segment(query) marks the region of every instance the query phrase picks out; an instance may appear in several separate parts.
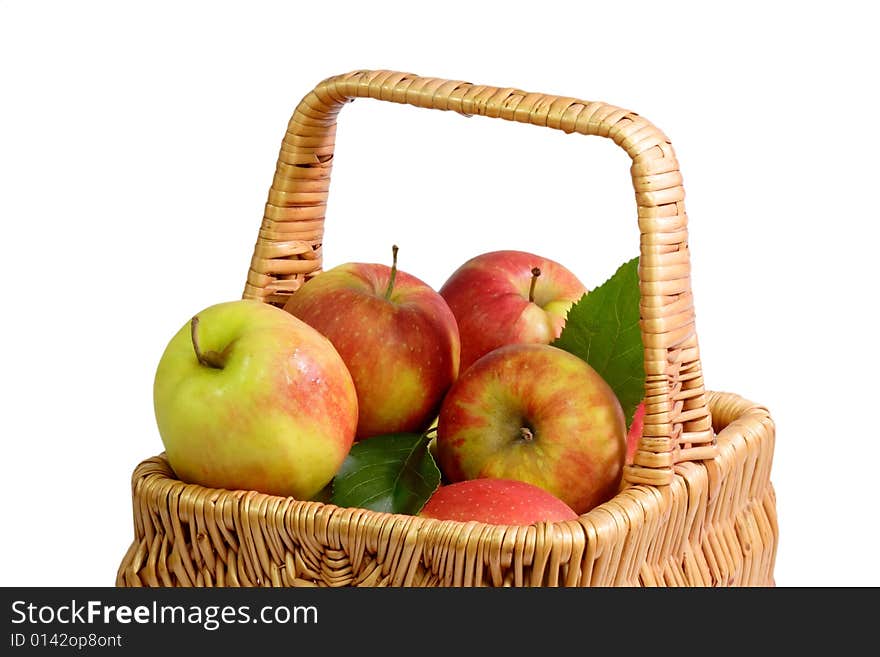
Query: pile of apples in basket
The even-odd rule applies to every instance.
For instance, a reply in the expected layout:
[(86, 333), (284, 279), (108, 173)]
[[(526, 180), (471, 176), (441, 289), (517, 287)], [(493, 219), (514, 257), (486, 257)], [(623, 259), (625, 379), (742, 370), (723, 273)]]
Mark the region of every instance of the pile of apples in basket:
[(520, 251), (495, 251), (479, 255), (462, 264), (437, 291), (417, 277), (397, 268), (397, 246), (391, 264), (346, 263), (312, 276), (280, 306), (247, 299), (218, 303), (194, 315), (170, 340), (158, 364), (154, 382), (154, 414), (169, 463), (180, 481), (214, 488), (255, 491), (307, 501), (448, 520), (514, 525), (570, 520), (611, 498), (621, 489), (624, 463), (631, 462), (643, 430), (645, 373), (639, 319), (638, 257), (626, 262), (605, 282), (589, 291), (568, 268), (548, 258)]

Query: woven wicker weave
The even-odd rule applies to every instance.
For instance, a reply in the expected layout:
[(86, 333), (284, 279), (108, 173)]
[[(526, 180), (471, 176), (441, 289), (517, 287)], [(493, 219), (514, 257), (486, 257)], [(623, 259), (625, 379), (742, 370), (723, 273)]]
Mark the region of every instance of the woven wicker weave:
[(142, 462), (133, 473), (135, 539), (119, 567), (117, 586), (262, 585), (425, 585), (429, 586), (688, 585), (772, 585), (778, 531), (770, 476), (775, 433), (768, 411), (735, 395), (704, 390), (694, 319), (682, 178), (670, 141), (651, 123), (634, 113), (607, 104), (386, 71), (358, 71), (325, 80), (302, 100), (288, 124), (243, 295), (280, 306), (308, 278), (320, 272), (323, 225), (334, 147), (336, 117), (343, 104), (360, 97), (510, 120), (611, 139), (629, 154), (641, 235), (639, 277), (646, 378), (645, 429), (634, 464), (625, 470), (623, 489), (613, 498), (574, 521), (511, 527), (432, 520), (274, 497), (250, 491), (221, 491), (178, 482), (163, 455)]

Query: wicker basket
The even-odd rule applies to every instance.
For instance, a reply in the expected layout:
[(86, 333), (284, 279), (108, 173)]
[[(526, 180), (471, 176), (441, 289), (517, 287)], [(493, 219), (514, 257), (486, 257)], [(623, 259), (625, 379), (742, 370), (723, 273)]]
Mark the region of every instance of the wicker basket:
[(540, 125), (564, 131), (610, 138), (630, 155), (641, 235), (639, 276), (646, 377), (645, 430), (633, 465), (626, 469), (621, 490), (614, 498), (571, 521), (516, 527), (434, 520), (278, 497), (255, 492), (211, 489), (178, 481), (163, 454), (143, 461), (132, 474), (134, 538), (118, 569), (117, 586), (721, 586), (771, 586), (778, 534), (774, 493), (770, 480), (775, 433), (769, 411), (736, 395), (704, 391), (694, 320), (682, 178), (670, 141), (648, 121), (632, 112), (601, 103), (385, 71), (358, 71), (324, 80), (301, 101), (288, 124), (243, 295), (280, 306), (306, 279), (320, 272), (323, 225), (334, 147), (336, 115), (345, 103), (360, 97)]

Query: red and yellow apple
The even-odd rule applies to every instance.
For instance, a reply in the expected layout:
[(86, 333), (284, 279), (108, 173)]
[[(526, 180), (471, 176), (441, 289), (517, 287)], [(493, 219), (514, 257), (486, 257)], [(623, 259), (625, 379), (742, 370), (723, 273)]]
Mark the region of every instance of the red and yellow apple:
[(441, 470), (451, 482), (482, 478), (516, 479), (538, 486), (562, 500), (579, 515), (613, 496), (619, 490), (626, 449), (626, 428), (624, 414), (615, 393), (594, 369), (576, 356), (550, 345), (530, 344), (513, 344), (494, 349), (465, 370), (447, 394), (439, 415), (436, 450)]
[(460, 352), (459, 332), (455, 318), (443, 298), (425, 282), (396, 268), (397, 250), (395, 246), (393, 267), (369, 263), (346, 263), (321, 273), (308, 281), (287, 300), (284, 309), (314, 327), (331, 341), (350, 371), (356, 388), (359, 407), (357, 439), (397, 432), (421, 432), (434, 420), (443, 397), (458, 375)]
[(551, 522), (577, 519), (577, 514), (563, 502), (543, 489), (518, 480), (495, 479), (484, 478), (463, 481), (442, 486), (430, 497), (419, 514), (421, 517), (468, 522), (475, 521), (490, 524), (513, 525), (529, 525), (540, 521)]
[(214, 305), (198, 313), (173, 336), (160, 358), (154, 380), (154, 409), (158, 428), (170, 465), (181, 480), (210, 487), (253, 490), (305, 500), (319, 492), (333, 478), (353, 443), (358, 414), (356, 394), (351, 376), (330, 342), (311, 327), (279, 308), (254, 300), (239, 300)]
[(560, 336), (569, 308), (588, 291), (572, 272), (553, 260), (522, 251), (504, 250), (485, 253), (472, 258), (456, 270), (441, 287), (440, 292), (454, 314), (458, 324), (461, 342), (461, 369), (463, 373), (478, 358), (496, 348), (507, 344), (526, 343), (548, 344)]
[(634, 416), (627, 434), (627, 448), (625, 464), (629, 465), (633, 463), (635, 454), (638, 449), (639, 443), (643, 433), (645, 409), (645, 402), (641, 401), (637, 406), (634, 412)]

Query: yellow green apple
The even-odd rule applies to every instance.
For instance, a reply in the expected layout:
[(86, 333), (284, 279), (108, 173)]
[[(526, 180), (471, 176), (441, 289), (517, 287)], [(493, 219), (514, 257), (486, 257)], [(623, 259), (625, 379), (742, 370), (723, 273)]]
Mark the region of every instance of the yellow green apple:
[(254, 300), (237, 300), (214, 305), (199, 312), (171, 338), (158, 364), (154, 380), (154, 409), (159, 432), (171, 467), (182, 481), (218, 488), (255, 490), (271, 494), (309, 500), (333, 478), (353, 443), (358, 413), (354, 384), (342, 360), (329, 341), (312, 328), (280, 308)]

